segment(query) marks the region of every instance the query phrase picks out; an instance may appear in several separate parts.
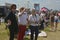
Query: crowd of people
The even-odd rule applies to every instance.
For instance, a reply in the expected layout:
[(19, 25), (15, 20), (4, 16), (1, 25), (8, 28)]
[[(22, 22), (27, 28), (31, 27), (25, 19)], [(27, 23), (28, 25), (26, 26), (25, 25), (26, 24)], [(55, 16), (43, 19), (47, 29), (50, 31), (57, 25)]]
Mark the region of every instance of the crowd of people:
[[(47, 14), (43, 11), (40, 13), (38, 15), (34, 7), (31, 11), (32, 12), (28, 12), (28, 10), (24, 7), (22, 7), (20, 8), (18, 13), (16, 14), (18, 15), (15, 15), (16, 11), (15, 13), (16, 9), (16, 5), (14, 4), (12, 4), (10, 8), (11, 12), (9, 12), (9, 14), (5, 19), (5, 21), (10, 33), (10, 37), (9, 40), (14, 40), (14, 36), (17, 35), (17, 40), (24, 40), (25, 32), (27, 28), (28, 25), (29, 28), (31, 33), (30, 38), (30, 40), (37, 40), (38, 36), (39, 30), (44, 30), (44, 28), (48, 26), (50, 24), (51, 25), (50, 29), (52, 30), (50, 31), (56, 31), (58, 26), (56, 25), (58, 25), (58, 21), (59, 17), (58, 14), (54, 14), (52, 11), (48, 17), (48, 14)], [(34, 36), (35, 33), (35, 38)], [(29, 13), (29, 14), (28, 15), (28, 13)]]

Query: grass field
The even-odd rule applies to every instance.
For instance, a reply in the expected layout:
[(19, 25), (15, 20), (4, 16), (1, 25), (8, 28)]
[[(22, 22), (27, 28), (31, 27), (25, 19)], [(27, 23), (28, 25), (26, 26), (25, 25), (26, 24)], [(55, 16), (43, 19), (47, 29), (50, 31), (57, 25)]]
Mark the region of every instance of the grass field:
[[(55, 32), (49, 32), (49, 28), (46, 28), (45, 30), (47, 34), (47, 38), (42, 37), (38, 37), (38, 40), (60, 40), (60, 22), (58, 25), (58, 30)], [(0, 26), (0, 40), (8, 40), (9, 38), (9, 33), (8, 28), (6, 31), (5, 26), (5, 24), (3, 22)], [(29, 40), (29, 36), (26, 36), (25, 40)], [(15, 40), (17, 40), (16, 37)]]

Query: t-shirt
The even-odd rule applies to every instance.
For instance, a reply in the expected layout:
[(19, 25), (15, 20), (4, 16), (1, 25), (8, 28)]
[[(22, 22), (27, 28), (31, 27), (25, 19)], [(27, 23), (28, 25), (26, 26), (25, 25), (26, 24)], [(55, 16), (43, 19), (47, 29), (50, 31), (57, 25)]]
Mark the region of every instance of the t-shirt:
[(46, 15), (43, 13), (41, 13), (40, 16), (43, 17)]
[(38, 26), (39, 20), (40, 18), (38, 14), (34, 15), (33, 17), (32, 13), (29, 17), (29, 21), (32, 22), (38, 22), (36, 23), (30, 23), (30, 25), (34, 26)]
[(58, 16), (54, 16), (54, 20), (58, 20)]
[(28, 24), (27, 23), (28, 16), (26, 12), (25, 12), (20, 16), (19, 16), (21, 13), (19, 11), (18, 16), (18, 23), (24, 25)]

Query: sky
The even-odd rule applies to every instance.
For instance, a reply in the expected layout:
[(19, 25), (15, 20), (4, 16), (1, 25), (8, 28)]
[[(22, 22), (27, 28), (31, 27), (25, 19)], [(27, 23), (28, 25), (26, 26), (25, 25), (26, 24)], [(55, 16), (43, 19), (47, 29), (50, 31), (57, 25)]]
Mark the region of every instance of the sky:
[[(0, 0), (0, 5), (4, 5), (6, 3), (16, 4), (18, 8), (23, 7), (21, 6), (26, 7), (27, 7), (28, 4), (29, 6), (29, 8), (33, 8), (33, 4), (35, 3), (39, 3), (40, 4), (40, 8), (45, 7), (49, 8), (50, 9), (55, 9), (60, 10), (60, 0)], [(29, 1), (29, 2), (28, 3), (28, 1)]]

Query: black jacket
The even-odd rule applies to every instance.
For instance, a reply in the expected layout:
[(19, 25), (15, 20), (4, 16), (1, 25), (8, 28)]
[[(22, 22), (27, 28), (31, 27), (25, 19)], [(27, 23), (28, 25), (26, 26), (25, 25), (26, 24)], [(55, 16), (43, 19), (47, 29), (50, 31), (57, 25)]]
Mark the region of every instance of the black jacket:
[(8, 19), (9, 20), (11, 21), (11, 25), (9, 25), (9, 30), (14, 32), (17, 33), (18, 31), (18, 23), (16, 15), (12, 12), (10, 12), (8, 16), (7, 16), (5, 20), (6, 20), (6, 23)]

